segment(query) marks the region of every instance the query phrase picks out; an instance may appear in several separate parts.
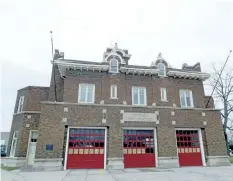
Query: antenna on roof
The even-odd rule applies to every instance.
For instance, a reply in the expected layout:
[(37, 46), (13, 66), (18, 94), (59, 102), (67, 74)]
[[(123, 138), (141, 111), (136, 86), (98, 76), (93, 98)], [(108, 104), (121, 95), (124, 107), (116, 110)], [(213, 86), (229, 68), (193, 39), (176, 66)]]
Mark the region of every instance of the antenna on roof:
[(52, 58), (53, 62), (52, 60), (53, 67), (52, 65), (53, 69), (53, 74), (54, 88), (55, 102), (57, 102), (57, 98), (56, 87), (55, 72), (55, 65), (54, 61), (55, 57), (53, 51), (54, 53), (53, 46), (53, 42), (52, 31), (50, 31), (51, 36), (51, 40), (52, 52)]
[(218, 78), (215, 84), (211, 94), (205, 107), (206, 108), (207, 108), (211, 98), (213, 94), (219, 80), (223, 71), (228, 60), (232, 51), (231, 49), (229, 53), (229, 54), (221, 70)]

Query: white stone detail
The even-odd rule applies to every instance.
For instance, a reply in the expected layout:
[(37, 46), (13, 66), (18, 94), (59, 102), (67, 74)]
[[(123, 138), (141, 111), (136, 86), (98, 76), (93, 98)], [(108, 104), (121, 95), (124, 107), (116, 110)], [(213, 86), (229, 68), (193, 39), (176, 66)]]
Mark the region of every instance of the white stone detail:
[(207, 166), (229, 166), (231, 165), (229, 159), (229, 157), (227, 156), (207, 156), (207, 161), (208, 159), (207, 164)]
[(174, 168), (179, 167), (179, 161), (177, 157), (158, 157), (158, 167), (161, 168)]
[(210, 74), (201, 72), (186, 72), (175, 70), (170, 70), (167, 74), (170, 76), (189, 79), (193, 79), (191, 78), (196, 79), (205, 80), (209, 78), (210, 76)]
[(158, 121), (157, 119), (156, 124), (159, 124), (159, 120)]
[(202, 112), (202, 116), (206, 116), (205, 112)]
[(127, 105), (127, 102), (125, 101), (122, 102), (124, 103), (122, 104)]
[(124, 120), (122, 119), (121, 118), (120, 123), (124, 123)]
[(175, 114), (174, 110), (173, 112), (172, 110), (171, 115), (174, 116)]
[(101, 99), (100, 104), (104, 104), (104, 100), (102, 100)]
[(159, 111), (155, 111), (155, 115), (159, 115)]
[(203, 125), (207, 125), (207, 121), (203, 121)]
[(175, 103), (173, 103), (173, 107), (177, 107)]
[(30, 128), (30, 124), (26, 124), (27, 129), (29, 126)]
[(156, 105), (156, 103), (154, 103), (151, 105), (155, 107)]
[(123, 114), (124, 112), (124, 110), (120, 110), (120, 113)]
[(130, 112), (126, 112), (124, 113), (123, 114), (123, 119), (124, 121), (133, 122), (153, 122), (157, 121), (157, 115), (153, 113), (144, 113)]
[(68, 107), (64, 107), (64, 112), (68, 112)]
[(175, 125), (176, 123), (176, 121), (172, 121), (172, 125)]
[(106, 123), (106, 119), (102, 119), (102, 123)]
[(27, 115), (27, 118), (30, 119), (31, 119), (31, 115)]
[(67, 122), (67, 118), (65, 116), (63, 119), (62, 117), (62, 122)]
[(102, 113), (106, 113), (106, 109), (104, 109), (103, 108)]

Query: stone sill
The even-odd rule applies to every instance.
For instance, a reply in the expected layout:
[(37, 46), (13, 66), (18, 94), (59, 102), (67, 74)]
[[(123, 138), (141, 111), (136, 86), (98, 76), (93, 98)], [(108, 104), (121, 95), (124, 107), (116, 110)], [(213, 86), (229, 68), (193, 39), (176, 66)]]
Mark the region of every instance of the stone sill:
[(181, 110), (192, 110), (209, 111), (220, 111), (220, 109), (208, 108), (192, 108), (194, 107), (190, 108), (179, 107), (167, 106), (149, 106), (145, 105), (145, 106), (132, 105), (116, 104), (95, 104), (79, 103), (62, 102), (43, 101), (41, 101), (42, 104), (57, 105), (68, 105), (85, 106), (98, 106), (105, 107), (103, 106), (114, 107), (125, 107), (146, 108), (164, 109)]

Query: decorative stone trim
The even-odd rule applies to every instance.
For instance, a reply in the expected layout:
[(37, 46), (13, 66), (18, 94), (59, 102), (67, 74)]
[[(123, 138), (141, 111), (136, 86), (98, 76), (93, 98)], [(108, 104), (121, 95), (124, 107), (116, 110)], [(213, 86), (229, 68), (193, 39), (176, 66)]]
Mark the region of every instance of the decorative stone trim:
[(120, 110), (120, 113), (123, 114), (124, 112), (124, 110)]
[(172, 121), (172, 125), (176, 125), (176, 121)]
[(27, 115), (27, 119), (31, 119), (31, 115)]
[(62, 161), (64, 159), (60, 158), (56, 158), (52, 159), (34, 159), (34, 166), (35, 168), (39, 168), (43, 170), (63, 170)]
[(159, 124), (159, 120), (158, 121), (157, 119), (156, 124)]
[(63, 119), (62, 117), (62, 122), (65, 123), (67, 122), (67, 118), (65, 116)]
[(104, 100), (102, 100), (101, 99), (100, 104), (104, 104)]
[(14, 113), (13, 115), (26, 114), (40, 114), (42, 112), (40, 111), (23, 111), (19, 113)]
[(30, 124), (26, 124), (26, 128), (30, 127)]
[(175, 114), (174, 110), (173, 112), (172, 110), (171, 115), (174, 116)]
[(152, 106), (155, 107), (156, 105), (156, 103), (153, 103)]
[(202, 112), (202, 116), (206, 116), (205, 112)]
[(127, 105), (127, 102), (125, 101), (123, 101), (123, 105)]
[(106, 109), (104, 109), (103, 108), (102, 113), (106, 113)]
[[(143, 108), (148, 108), (165, 109), (171, 109), (175, 110), (173, 109), (182, 110), (192, 110), (209, 111), (220, 111), (220, 109), (210, 108), (192, 108), (176, 107), (176, 108), (169, 106), (143, 106)], [(103, 106), (99, 104), (80, 103), (61, 102), (44, 101), (41, 101), (42, 104), (46, 104), (59, 105), (72, 105), (83, 106), (81, 105), (88, 106), (86, 105), (93, 106)], [(130, 105), (114, 104), (105, 104), (103, 105), (105, 106), (112, 107), (139, 107), (136, 105)]]
[(155, 111), (155, 114), (158, 115), (159, 115), (159, 111)]
[(149, 68), (148, 69), (136, 68), (122, 67), (120, 68), (121, 72), (126, 72), (126, 74), (133, 73), (131, 74), (146, 75), (157, 75), (159, 71), (159, 69), (155, 69)]
[(177, 107), (175, 103), (173, 103), (173, 107)]
[(207, 125), (207, 121), (203, 121), (203, 125)]
[(68, 107), (64, 107), (64, 112), (68, 112)]
[(120, 123), (122, 123), (123, 125), (124, 121), (123, 118), (122, 120), (121, 118)]
[(102, 119), (102, 123), (106, 123), (106, 119)]
[(26, 165), (26, 158), (24, 157), (1, 157), (1, 165), (8, 167), (20, 167)]

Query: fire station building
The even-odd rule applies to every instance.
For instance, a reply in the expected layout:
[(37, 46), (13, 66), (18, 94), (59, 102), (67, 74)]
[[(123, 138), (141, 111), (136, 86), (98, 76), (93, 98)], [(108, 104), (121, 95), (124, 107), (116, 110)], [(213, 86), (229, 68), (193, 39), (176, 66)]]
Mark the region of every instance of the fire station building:
[[(36, 167), (55, 167), (59, 169), (80, 169), (91, 168), (114, 169), (152, 167), (165, 168), (189, 166), (205, 166), (230, 165), (226, 151), (224, 134), (219, 110), (215, 109), (213, 99), (204, 94), (203, 81), (209, 78), (209, 74), (201, 72), (200, 62), (190, 66), (184, 63), (180, 69), (171, 67), (165, 59), (159, 54), (156, 60), (149, 66), (129, 64), (131, 56), (128, 51), (115, 47), (107, 48), (103, 55), (103, 60), (95, 62), (65, 59), (63, 54), (56, 50), (51, 78), (50, 87), (39, 87), (29, 86), (18, 90), (9, 143), (9, 159), (20, 165), (32, 165)], [(210, 104), (205, 105), (210, 98)]]

